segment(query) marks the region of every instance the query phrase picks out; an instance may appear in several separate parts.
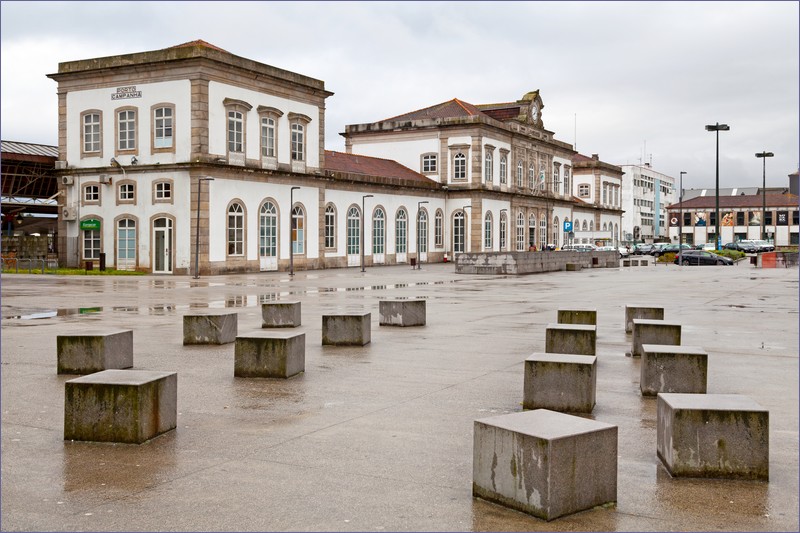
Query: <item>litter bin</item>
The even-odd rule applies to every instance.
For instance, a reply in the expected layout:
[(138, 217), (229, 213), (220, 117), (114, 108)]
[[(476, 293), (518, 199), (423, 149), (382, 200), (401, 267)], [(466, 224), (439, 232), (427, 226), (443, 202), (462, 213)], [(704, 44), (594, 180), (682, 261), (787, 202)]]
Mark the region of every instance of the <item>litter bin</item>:
[(410, 258), (410, 263), (412, 268), (414, 268), (415, 267), (417, 262), (416, 258)]
[(85, 264), (85, 269), (86, 271), (90, 271), (93, 270), (93, 261), (86, 261)]
[(105, 271), (106, 269), (106, 253), (99, 253), (99, 270), (101, 271)]

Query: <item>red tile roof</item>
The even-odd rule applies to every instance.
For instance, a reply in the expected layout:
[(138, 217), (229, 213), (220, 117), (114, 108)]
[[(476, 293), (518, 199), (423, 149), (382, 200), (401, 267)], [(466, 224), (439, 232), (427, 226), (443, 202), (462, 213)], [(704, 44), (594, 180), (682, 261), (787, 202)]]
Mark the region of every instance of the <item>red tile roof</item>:
[(380, 122), (393, 121), (401, 121), (442, 118), (447, 118), (479, 115), (483, 113), (477, 107), (461, 100), (454, 98), (455, 99), (422, 109), (385, 119)]
[[(754, 208), (761, 207), (763, 201), (761, 193), (754, 195), (719, 196), (719, 203), (720, 209), (743, 208)], [(716, 205), (716, 197), (713, 195), (697, 197), (684, 201), (683, 204), (677, 203), (667, 206), (670, 209), (715, 209)], [(783, 194), (779, 193), (766, 193), (766, 205), (770, 207), (793, 207), (798, 208), (800, 197), (787, 193)]]
[(166, 49), (179, 48), (199, 46), (216, 50), (228, 53), (227, 51), (202, 40), (197, 40), (188, 42), (169, 47)]
[(356, 154), (351, 154), (325, 150), (325, 169), (329, 171), (370, 176), (408, 180), (428, 184), (432, 184), (437, 182), (395, 161)]

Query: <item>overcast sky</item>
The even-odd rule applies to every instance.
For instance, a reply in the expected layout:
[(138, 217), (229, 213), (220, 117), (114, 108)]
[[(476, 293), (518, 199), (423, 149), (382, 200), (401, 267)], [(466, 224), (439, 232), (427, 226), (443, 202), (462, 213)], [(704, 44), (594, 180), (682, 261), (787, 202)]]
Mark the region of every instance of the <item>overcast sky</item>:
[(2, 1), (1, 57), (1, 139), (57, 145), (57, 85), (45, 75), (57, 72), (59, 62), (155, 50), (200, 38), (236, 55), (319, 79), (335, 94), (326, 101), (326, 149), (344, 151), (344, 125), (377, 121), (455, 98), (474, 104), (515, 101), (529, 91), (538, 89), (545, 105), (542, 115), (545, 127), (586, 155), (596, 153), (606, 162), (621, 165), (652, 161), (653, 169), (676, 177), (685, 170), (684, 188), (715, 187), (715, 134), (704, 131), (705, 124), (728, 123), (730, 131), (720, 133), (720, 187), (760, 186), (763, 162), (753, 154), (766, 150), (776, 154), (767, 161), (767, 186), (788, 186), (788, 175), (800, 167), (799, 21), (798, 2), (185, 2), (27, 2)]

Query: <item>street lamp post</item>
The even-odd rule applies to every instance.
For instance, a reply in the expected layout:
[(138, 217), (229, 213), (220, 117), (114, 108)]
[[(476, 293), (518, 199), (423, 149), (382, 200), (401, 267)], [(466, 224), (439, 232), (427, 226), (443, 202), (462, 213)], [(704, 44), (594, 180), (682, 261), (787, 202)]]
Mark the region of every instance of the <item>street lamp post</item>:
[(199, 279), (199, 247), (200, 225), (201, 186), (203, 181), (213, 181), (215, 178), (209, 177), (202, 178), (198, 178), (197, 195), (196, 229), (195, 263), (195, 272), (194, 279)]
[(705, 128), (708, 131), (712, 131), (716, 132), (716, 181), (715, 204), (715, 237), (716, 241), (715, 246), (715, 250), (720, 250), (720, 244), (721, 240), (720, 231), (719, 204), (719, 131), (729, 131), (730, 127), (726, 124), (719, 124), (718, 122), (714, 125), (706, 125)]
[(421, 257), (420, 234), (420, 223), (421, 205), (430, 203), (428, 201), (418, 201), (417, 222), (417, 229), (416, 233), (417, 233), (416, 239), (417, 249), (417, 269), (421, 271)]
[(365, 261), (364, 257), (365, 253), (364, 251), (365, 239), (365, 199), (373, 197), (373, 195), (362, 195), (362, 206), (360, 232), (360, 249), (361, 255), (360, 259), (361, 265), (361, 273), (365, 272)]
[(294, 226), (293, 205), (293, 190), (298, 190), (302, 187), (296, 186), (290, 188), (290, 196), (289, 223), (290, 231), (290, 276), (294, 276), (294, 268), (293, 263), (295, 230)]
[(766, 240), (765, 212), (766, 210), (766, 193), (765, 174), (765, 170), (766, 158), (774, 156), (774, 153), (765, 151), (760, 153), (756, 153), (755, 156), (758, 158), (762, 158), (763, 163), (762, 186), (762, 205), (761, 228), (761, 239)]
[(682, 178), (684, 174), (688, 173), (684, 171), (680, 171), (679, 197), (679, 251), (678, 255), (679, 257), (678, 262), (679, 266), (683, 266), (682, 257), (682, 243), (683, 245), (682, 226), (683, 217), (682, 212), (682, 197), (683, 195)]

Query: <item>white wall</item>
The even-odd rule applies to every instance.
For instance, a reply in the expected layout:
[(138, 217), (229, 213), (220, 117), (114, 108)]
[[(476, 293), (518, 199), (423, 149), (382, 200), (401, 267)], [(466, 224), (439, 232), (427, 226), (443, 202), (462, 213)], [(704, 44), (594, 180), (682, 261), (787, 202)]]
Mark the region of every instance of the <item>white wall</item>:
[[(388, 139), (375, 139), (367, 140), (356, 137), (353, 141), (351, 153), (393, 160), (417, 172), (422, 173), (421, 162), (421, 155), (427, 153), (433, 153), (437, 154), (438, 169), (440, 173), (442, 166), (439, 160), (439, 141), (435, 134), (431, 137), (424, 139), (414, 139), (402, 140), (392, 137)], [(439, 181), (439, 173), (435, 174), (426, 174), (429, 178)]]

